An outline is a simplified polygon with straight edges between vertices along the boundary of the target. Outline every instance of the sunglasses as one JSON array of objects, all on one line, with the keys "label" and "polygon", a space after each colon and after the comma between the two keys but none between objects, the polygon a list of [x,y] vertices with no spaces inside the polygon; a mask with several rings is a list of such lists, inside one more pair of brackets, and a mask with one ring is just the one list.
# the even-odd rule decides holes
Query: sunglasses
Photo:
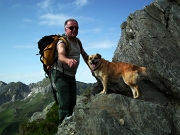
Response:
[{"label": "sunglasses", "polygon": [[68,28],[71,30],[75,30],[73,29],[77,30],[80,28],[76,26],[71,26],[69,27],[65,27]]}]

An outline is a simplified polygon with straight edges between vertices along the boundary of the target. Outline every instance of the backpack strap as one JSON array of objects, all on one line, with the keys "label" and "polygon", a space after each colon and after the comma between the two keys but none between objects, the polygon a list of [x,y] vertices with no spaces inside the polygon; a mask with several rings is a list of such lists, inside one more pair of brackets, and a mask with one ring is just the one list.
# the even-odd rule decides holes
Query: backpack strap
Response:
[{"label": "backpack strap", "polygon": [[80,48],[81,51],[82,49],[82,43],[79,38],[76,38],[76,40],[79,44]]},{"label": "backpack strap", "polygon": [[52,90],[54,99],[57,105],[58,105],[58,101],[57,97],[56,93],[57,95],[57,90],[53,80],[51,79],[53,79],[52,76],[52,70],[50,66],[49,71],[49,78]]},{"label": "backpack strap", "polygon": [[[67,38],[65,34],[62,34],[62,36],[59,36],[58,40],[62,40],[63,42],[64,44],[65,42],[65,50],[66,54],[64,55],[68,55],[68,53],[69,53],[71,48],[70,45],[69,40],[68,42]],[[64,74],[64,67],[62,62],[61,66],[63,71],[63,76]]]},{"label": "backpack strap", "polygon": [[71,46],[70,48],[70,43],[68,41],[66,37],[62,36],[58,38],[60,39],[58,40],[61,40],[65,43],[66,47],[65,46],[66,55],[70,52]]}]

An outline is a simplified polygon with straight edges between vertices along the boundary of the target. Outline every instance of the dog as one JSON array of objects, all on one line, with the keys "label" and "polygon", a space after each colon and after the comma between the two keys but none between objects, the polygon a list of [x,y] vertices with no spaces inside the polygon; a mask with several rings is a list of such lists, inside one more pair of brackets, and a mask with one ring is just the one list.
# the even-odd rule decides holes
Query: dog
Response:
[{"label": "dog", "polygon": [[102,58],[101,59],[101,55],[97,53],[98,54],[90,55],[89,54],[88,61],[89,62],[87,62],[90,68],[93,72],[96,77],[101,81],[103,86],[103,90],[99,93],[102,94],[106,94],[107,92],[107,84],[110,79],[115,80],[113,79],[117,80],[121,77],[122,77],[124,81],[131,89],[133,94],[133,98],[138,98],[140,94],[139,95],[139,91],[137,83],[139,80],[141,75],[146,76],[147,76],[147,69],[144,67],[139,67],[135,65],[129,63],[121,62],[110,62]]}]

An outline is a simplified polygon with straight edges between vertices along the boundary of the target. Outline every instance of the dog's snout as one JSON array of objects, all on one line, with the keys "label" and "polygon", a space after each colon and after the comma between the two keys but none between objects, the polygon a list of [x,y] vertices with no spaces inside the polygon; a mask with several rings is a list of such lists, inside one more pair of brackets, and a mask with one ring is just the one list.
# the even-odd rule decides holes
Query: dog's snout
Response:
[{"label": "dog's snout", "polygon": [[94,59],[90,61],[93,63],[94,65],[96,62]]},{"label": "dog's snout", "polygon": [[96,64],[96,62],[93,58],[91,61],[90,59],[90,64]]}]

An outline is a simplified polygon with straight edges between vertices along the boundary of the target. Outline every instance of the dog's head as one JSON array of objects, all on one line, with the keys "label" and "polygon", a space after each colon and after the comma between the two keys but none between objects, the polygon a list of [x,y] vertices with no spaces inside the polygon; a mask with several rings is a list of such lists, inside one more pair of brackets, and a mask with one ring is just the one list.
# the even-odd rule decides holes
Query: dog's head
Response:
[{"label": "dog's head", "polygon": [[94,70],[98,68],[100,64],[101,56],[101,55],[97,53],[98,54],[90,55],[89,55],[88,59],[88,63],[91,69]]}]

